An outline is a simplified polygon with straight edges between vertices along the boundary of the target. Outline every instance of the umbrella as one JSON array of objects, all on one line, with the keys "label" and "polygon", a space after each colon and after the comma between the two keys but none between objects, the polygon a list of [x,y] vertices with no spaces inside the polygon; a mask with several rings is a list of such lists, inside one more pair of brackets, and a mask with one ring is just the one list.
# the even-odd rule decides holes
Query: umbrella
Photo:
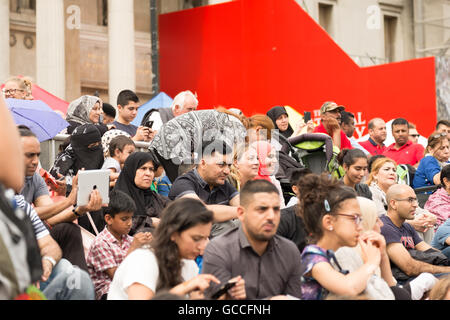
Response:
[{"label": "umbrella", "polygon": [[163,92],[160,92],[159,94],[154,97],[149,101],[138,108],[138,112],[136,118],[131,122],[133,125],[140,126],[142,120],[146,112],[152,109],[167,108],[168,106],[169,108],[172,103],[173,99]]},{"label": "umbrella", "polygon": [[[69,104],[70,103],[54,95],[40,87],[36,84],[32,83],[32,95],[34,100],[40,100],[46,103],[52,109],[56,111],[59,111],[65,115],[67,111]],[[4,88],[4,84],[1,84],[0,88]]]},{"label": "umbrella", "polygon": [[42,101],[38,100],[23,100],[8,98],[10,99],[6,99],[6,104],[10,110],[16,124],[19,125],[24,125],[30,128],[33,133],[35,133],[40,142],[51,139],[70,124],[62,118],[59,114],[54,111],[46,104]]}]

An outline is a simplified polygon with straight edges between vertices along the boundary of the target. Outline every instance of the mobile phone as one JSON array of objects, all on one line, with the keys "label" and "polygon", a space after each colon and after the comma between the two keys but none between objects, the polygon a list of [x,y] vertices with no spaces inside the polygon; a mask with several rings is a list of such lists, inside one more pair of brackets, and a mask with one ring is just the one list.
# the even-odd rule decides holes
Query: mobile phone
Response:
[{"label": "mobile phone", "polygon": [[212,299],[216,299],[220,298],[223,294],[227,293],[228,290],[235,286],[237,282],[235,281],[231,281],[233,282],[228,282],[223,285],[213,294],[212,294],[210,298]]},{"label": "mobile phone", "polygon": [[304,114],[304,123],[306,123],[311,120],[311,112],[305,111]]},{"label": "mobile phone", "polygon": [[60,186],[56,183],[56,179],[51,176],[48,172],[43,169],[39,171],[42,177],[48,186],[54,186],[52,187],[57,188]]},{"label": "mobile phone", "polygon": [[152,128],[154,121],[148,120],[144,123],[144,127]]}]

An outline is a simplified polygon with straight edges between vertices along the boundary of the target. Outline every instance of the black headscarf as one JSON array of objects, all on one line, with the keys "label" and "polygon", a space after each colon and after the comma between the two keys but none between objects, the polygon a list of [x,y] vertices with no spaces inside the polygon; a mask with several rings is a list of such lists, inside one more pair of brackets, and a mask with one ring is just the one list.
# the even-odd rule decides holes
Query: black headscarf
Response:
[{"label": "black headscarf", "polygon": [[276,121],[280,116],[284,114],[288,115],[287,111],[286,111],[285,107],[281,106],[276,106],[272,108],[266,113],[269,118],[271,118],[272,122],[274,123],[275,129],[276,129],[280,130],[280,134],[287,138],[289,138],[294,132],[290,124],[289,124],[287,129],[285,131],[281,131],[278,127],[276,123]]},{"label": "black headscarf", "polygon": [[[58,155],[50,172],[55,178],[59,178],[59,175],[66,176],[75,176],[80,168],[84,168],[88,170],[100,169],[102,167],[104,160],[101,144],[100,132],[99,132],[94,124],[87,124],[86,125],[82,125],[76,128],[70,138],[70,144]],[[88,148],[89,145],[96,142],[100,142],[99,147]]]},{"label": "black headscarf", "polygon": [[[76,128],[72,134],[70,143],[74,152],[75,160],[73,165],[75,174],[79,169],[84,168],[88,170],[100,169],[103,165],[104,159],[101,143],[101,135],[99,131],[95,125],[91,124],[86,124],[80,126]],[[99,145],[94,147],[88,148],[89,144],[100,142]]]},{"label": "black headscarf", "polygon": [[145,152],[134,152],[127,159],[116,183],[114,189],[122,191],[128,194],[135,202],[137,209],[133,218],[133,225],[129,234],[133,236],[136,232],[143,231],[152,231],[153,227],[151,221],[151,217],[159,217],[162,210],[165,208],[169,201],[169,199],[160,195],[151,189],[142,189],[136,186],[135,182],[136,171],[142,166],[151,160],[156,170],[159,163],[151,153]]}]

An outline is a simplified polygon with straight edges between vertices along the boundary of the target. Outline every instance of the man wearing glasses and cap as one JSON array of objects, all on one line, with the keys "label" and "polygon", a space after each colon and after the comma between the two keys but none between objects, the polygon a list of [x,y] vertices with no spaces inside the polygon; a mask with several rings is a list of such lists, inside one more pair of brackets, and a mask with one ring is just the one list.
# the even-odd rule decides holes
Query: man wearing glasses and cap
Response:
[{"label": "man wearing glasses and cap", "polygon": [[345,148],[349,149],[353,148],[350,141],[345,134],[341,129],[340,125],[342,121],[341,116],[341,111],[345,110],[344,106],[339,106],[334,102],[326,102],[320,107],[321,122],[319,126],[314,129],[314,133],[323,133],[327,134],[331,137],[333,141],[333,145],[338,147],[341,150]]}]

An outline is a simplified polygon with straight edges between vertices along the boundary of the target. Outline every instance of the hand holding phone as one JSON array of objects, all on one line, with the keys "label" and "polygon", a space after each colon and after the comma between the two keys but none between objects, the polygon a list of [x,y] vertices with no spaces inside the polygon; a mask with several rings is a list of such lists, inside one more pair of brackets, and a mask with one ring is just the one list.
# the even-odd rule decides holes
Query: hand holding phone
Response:
[{"label": "hand holding phone", "polygon": [[237,283],[237,281],[231,281],[231,280],[221,286],[216,292],[212,294],[210,298],[215,300],[216,299],[220,298],[220,297],[228,292],[228,290],[235,286]]},{"label": "hand holding phone", "polygon": [[154,121],[150,120],[148,120],[144,123],[144,127],[152,128]]},{"label": "hand holding phone", "polygon": [[311,120],[311,112],[306,111],[305,110],[303,119],[305,124],[309,121]]}]

